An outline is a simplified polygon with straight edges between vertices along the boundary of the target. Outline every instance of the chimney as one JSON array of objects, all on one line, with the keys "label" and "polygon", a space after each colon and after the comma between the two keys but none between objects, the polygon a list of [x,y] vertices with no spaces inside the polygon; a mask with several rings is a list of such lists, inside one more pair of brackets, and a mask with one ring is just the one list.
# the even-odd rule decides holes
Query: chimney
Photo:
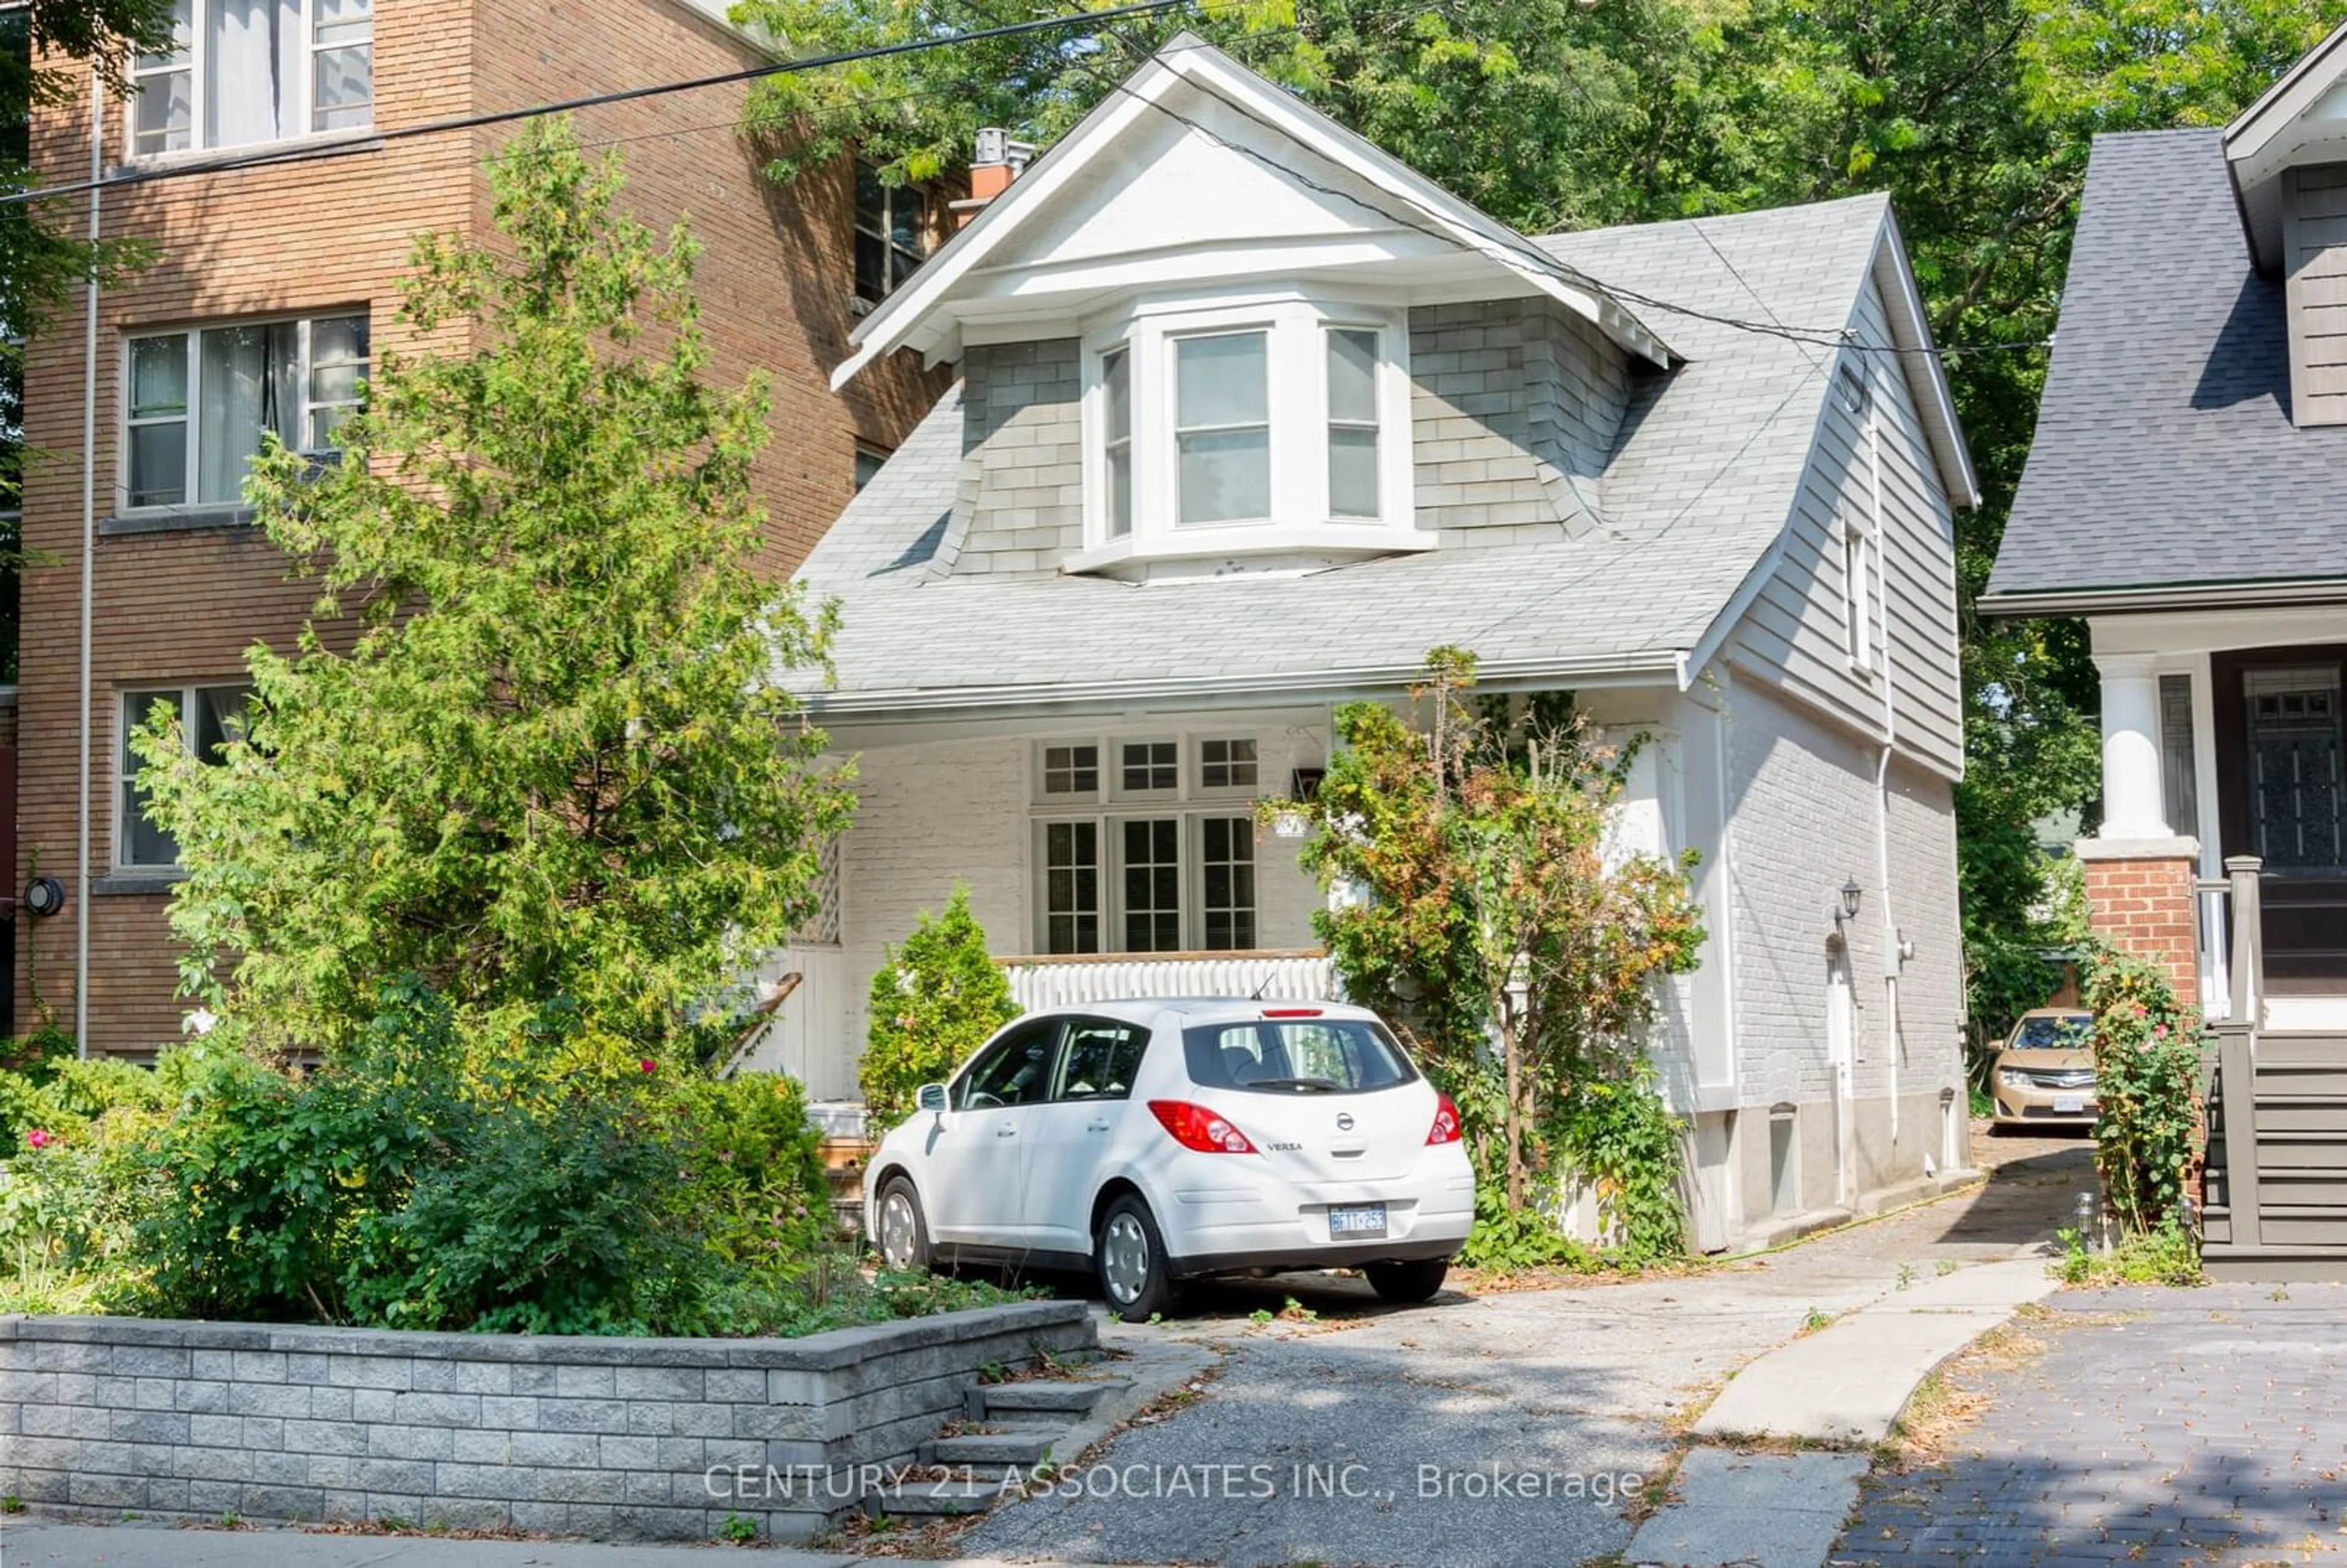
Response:
[{"label": "chimney", "polygon": [[957,215],[957,228],[967,226],[980,210],[1008,189],[1036,153],[1033,145],[1012,140],[1005,128],[988,128],[978,130],[970,179],[970,194],[967,199],[951,201],[948,208]]}]

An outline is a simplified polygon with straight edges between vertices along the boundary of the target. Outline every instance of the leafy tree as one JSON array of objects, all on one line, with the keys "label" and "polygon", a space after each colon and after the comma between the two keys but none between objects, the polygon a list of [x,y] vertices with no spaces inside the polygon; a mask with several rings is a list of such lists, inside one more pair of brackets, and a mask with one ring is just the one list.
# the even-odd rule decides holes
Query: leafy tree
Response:
[{"label": "leafy tree", "polygon": [[583,158],[568,122],[548,119],[525,129],[489,169],[498,243],[429,236],[417,241],[398,319],[415,335],[471,333],[470,353],[381,354],[364,409],[341,426],[342,463],[322,473],[274,443],[256,461],[245,491],[269,537],[321,585],[315,613],[290,653],[258,645],[248,655],[257,695],[243,733],[199,759],[160,708],[136,739],[154,818],[176,836],[188,871],[170,908],[189,990],[269,1044],[335,1047],[367,1021],[384,979],[413,975],[446,1000],[463,1030],[509,1039],[551,1008],[568,1009],[566,1051],[610,1066],[707,1046],[713,1005],[743,962],[813,914],[821,845],[846,825],[853,799],[780,674],[824,661],[832,616],[753,572],[763,516],[750,491],[750,463],[765,438],[766,387],[713,390],[690,284],[696,245],[680,227],[664,243],[615,210],[620,163]]},{"label": "leafy tree", "polygon": [[1622,1084],[1658,1112],[1643,1049],[1663,977],[1693,969],[1704,935],[1685,873],[1693,856],[1670,864],[1608,845],[1606,823],[1630,759],[1596,743],[1584,729],[1530,712],[1499,723],[1471,702],[1476,661],[1461,650],[1436,649],[1412,700],[1426,716],[1422,732],[1383,703],[1350,703],[1336,718],[1341,743],[1313,801],[1301,806],[1315,825],[1302,861],[1327,884],[1361,893],[1314,916],[1351,999],[1376,1009],[1406,1035],[1415,1055],[1457,1101],[1483,1171],[1496,1174],[1510,1209],[1522,1207],[1553,1140],[1600,1154],[1615,1146],[1647,1162],[1639,1169],[1582,1170],[1607,1194],[1669,1188],[1676,1145],[1574,1137],[1566,1129],[1575,1110],[1612,1113],[1611,1095],[1588,1095],[1590,1083]]},{"label": "leafy tree", "polygon": [[901,948],[891,948],[870,984],[866,1048],[857,1068],[867,1112],[876,1132],[895,1126],[915,1112],[914,1094],[920,1084],[941,1081],[990,1035],[1019,1015],[1007,979],[989,955],[985,932],[969,909],[968,886],[957,884],[942,915],[923,914]]},{"label": "leafy tree", "polygon": [[[1044,33],[969,50],[935,50],[767,87],[755,100],[759,128],[789,149],[773,166],[782,178],[855,143],[889,181],[927,179],[965,159],[974,128],[991,123],[1046,142],[1099,100],[1145,51],[1188,26],[1497,217],[1530,231],[1696,216],[1885,189],[1891,193],[1952,382],[1983,483],[1983,506],[1959,518],[1957,547],[1970,779],[1957,794],[1969,996],[1979,1022],[1994,1029],[2043,994],[2042,861],[2033,824],[2094,804],[2096,682],[2079,623],[1986,621],[1975,615],[2028,449],[2091,138],[2097,132],[2224,123],[2324,35],[2334,19],[2318,0],[1467,0],[1410,12],[1369,0],[1267,0],[1121,24],[1099,39]],[[896,41],[1020,18],[1003,0],[741,0],[736,11],[807,50]],[[1668,333],[1668,312],[1639,305]]]}]

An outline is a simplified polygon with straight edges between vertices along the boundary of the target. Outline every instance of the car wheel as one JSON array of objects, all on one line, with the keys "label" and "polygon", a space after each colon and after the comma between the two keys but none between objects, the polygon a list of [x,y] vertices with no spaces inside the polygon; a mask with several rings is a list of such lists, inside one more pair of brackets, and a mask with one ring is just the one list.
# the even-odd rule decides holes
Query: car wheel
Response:
[{"label": "car wheel", "polygon": [[1096,1237],[1094,1257],[1096,1276],[1107,1306],[1124,1322],[1140,1323],[1172,1309],[1177,1297],[1161,1234],[1145,1202],[1129,1193],[1114,1200],[1104,1214]]},{"label": "car wheel", "polygon": [[1363,1270],[1369,1285],[1381,1300],[1400,1304],[1423,1303],[1435,1296],[1443,1285],[1450,1265],[1449,1259],[1370,1264]]},{"label": "car wheel", "polygon": [[921,1271],[931,1267],[932,1256],[924,1212],[910,1179],[897,1174],[882,1184],[877,1199],[875,1243],[884,1266],[901,1273]]}]

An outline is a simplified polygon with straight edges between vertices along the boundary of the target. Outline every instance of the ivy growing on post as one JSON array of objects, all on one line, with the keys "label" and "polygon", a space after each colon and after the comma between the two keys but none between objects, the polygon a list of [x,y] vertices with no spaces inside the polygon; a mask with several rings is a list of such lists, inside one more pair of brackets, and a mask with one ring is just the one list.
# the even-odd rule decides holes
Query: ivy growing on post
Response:
[{"label": "ivy growing on post", "polygon": [[1381,702],[1348,704],[1337,713],[1338,748],[1313,800],[1273,808],[1307,813],[1313,828],[1303,863],[1342,897],[1315,917],[1351,999],[1376,1009],[1402,1033],[1419,1061],[1458,1102],[1481,1181],[1521,1216],[1542,1184],[1570,1171],[1593,1185],[1618,1247],[1647,1256],[1680,1249],[1677,1136],[1655,1093],[1645,1048],[1663,978],[1694,968],[1704,933],[1686,875],[1693,855],[1669,860],[1622,849],[1608,830],[1634,753],[1605,744],[1567,710],[1473,697],[1477,664],[1471,652],[1434,649],[1407,715]]}]

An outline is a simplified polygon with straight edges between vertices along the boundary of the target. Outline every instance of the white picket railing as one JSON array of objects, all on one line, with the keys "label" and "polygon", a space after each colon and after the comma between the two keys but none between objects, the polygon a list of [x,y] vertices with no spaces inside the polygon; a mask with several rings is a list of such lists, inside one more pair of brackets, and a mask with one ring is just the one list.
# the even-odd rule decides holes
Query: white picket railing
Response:
[{"label": "white picket railing", "polygon": [[1334,960],[1318,949],[1075,956],[1019,956],[998,958],[1008,977],[1014,999],[1024,1011],[1133,998],[1259,996],[1265,999],[1307,1001],[1337,999]]}]

